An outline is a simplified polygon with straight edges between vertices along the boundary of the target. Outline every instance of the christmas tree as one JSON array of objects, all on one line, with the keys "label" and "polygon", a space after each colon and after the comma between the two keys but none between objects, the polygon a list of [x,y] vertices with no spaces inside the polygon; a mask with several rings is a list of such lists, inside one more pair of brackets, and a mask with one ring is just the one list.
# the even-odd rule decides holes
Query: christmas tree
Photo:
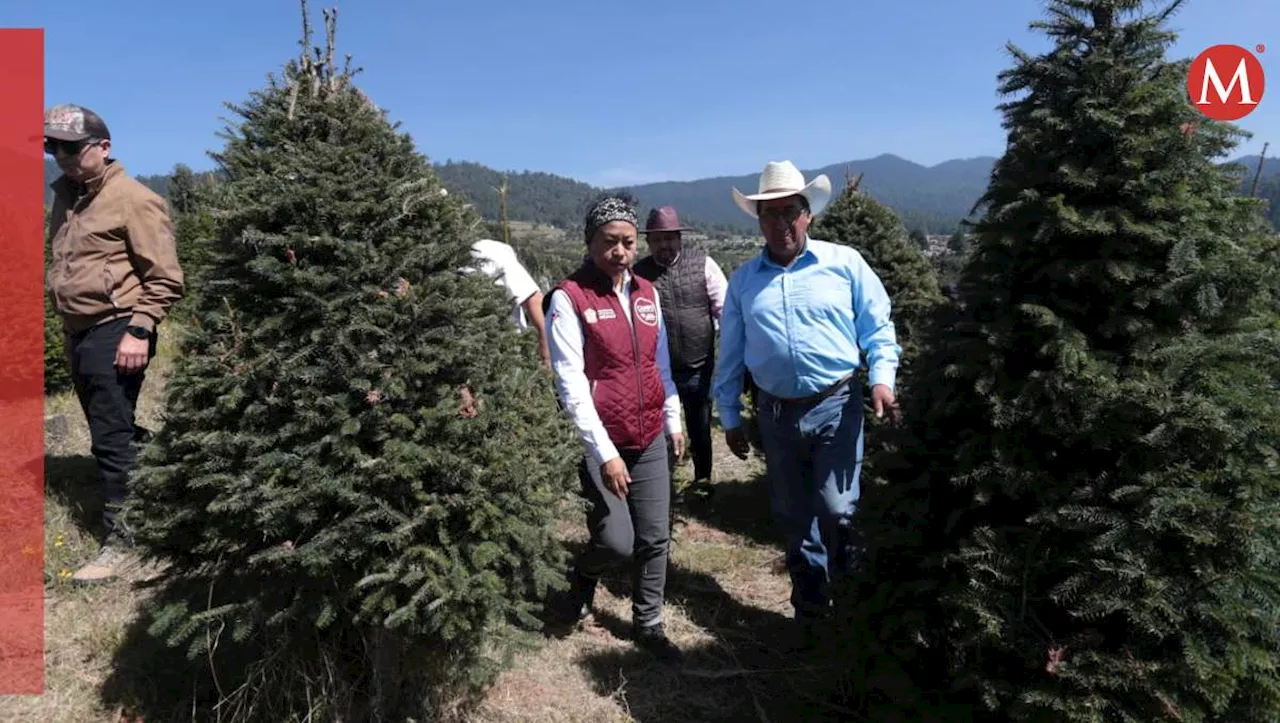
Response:
[{"label": "christmas tree", "polygon": [[1183,2],[1146,14],[1141,0],[1053,0],[1047,20],[1034,26],[1051,37],[1053,47],[1038,57],[1013,49],[1016,65],[1001,76],[1003,93],[1020,96],[1003,105],[1009,147],[995,168],[960,285],[965,307],[930,329],[916,393],[903,401],[912,438],[892,483],[863,500],[861,525],[869,546],[859,597],[844,606],[847,644],[861,654],[846,676],[848,700],[888,718],[1002,721],[1276,721],[1280,715],[1280,487],[1280,358],[1273,249],[1256,202],[1235,194],[1236,179],[1215,165],[1242,136],[1236,128],[1204,119],[1185,92],[1188,63],[1166,61],[1167,19]]},{"label": "christmas tree", "polygon": [[[67,353],[64,326],[61,318],[47,292],[44,296],[44,394],[50,395],[73,390],[73,383]],[[44,213],[44,272],[46,276],[52,260],[51,238],[48,232],[50,227],[51,211],[47,206]]]},{"label": "christmas tree", "polygon": [[847,184],[842,192],[814,222],[810,230],[811,237],[855,248],[882,280],[893,306],[893,319],[899,343],[903,348],[901,378],[906,382],[908,367],[917,357],[919,327],[935,305],[943,300],[936,275],[928,260],[892,209],[878,202],[859,189],[860,176]]},{"label": "christmas tree", "polygon": [[[861,176],[847,180],[843,191],[814,222],[810,230],[811,237],[855,248],[881,280],[892,302],[892,318],[902,351],[895,387],[896,397],[901,398],[912,396],[923,329],[943,301],[936,274],[918,242],[914,241],[895,212],[860,189]],[[904,432],[884,418],[878,419],[874,416],[865,364],[860,370],[859,379],[863,393],[867,434],[864,444],[864,460],[861,484],[864,489],[884,483],[887,473],[901,461],[898,454]]]},{"label": "christmas tree", "polygon": [[143,553],[165,564],[151,613],[151,634],[188,651],[231,703],[263,720],[437,719],[451,699],[487,681],[522,631],[539,627],[540,601],[563,580],[564,552],[554,534],[555,515],[579,457],[574,435],[558,410],[532,338],[510,325],[510,303],[488,277],[458,272],[473,263],[468,249],[481,222],[465,204],[449,194],[410,140],[353,84],[354,70],[334,66],[334,15],[326,13],[327,50],[311,52],[304,2],[304,53],[242,104],[228,106],[242,119],[215,157],[225,178],[207,197],[217,231],[202,293],[172,378],[165,425],[143,458],[127,518]]},{"label": "christmas tree", "polygon": [[175,320],[181,322],[188,318],[189,310],[199,307],[207,273],[211,262],[211,245],[215,227],[210,207],[209,195],[214,191],[211,177],[201,182],[186,164],[177,164],[169,178],[167,192],[173,222],[177,250],[187,284],[187,290],[181,303],[174,313]]}]

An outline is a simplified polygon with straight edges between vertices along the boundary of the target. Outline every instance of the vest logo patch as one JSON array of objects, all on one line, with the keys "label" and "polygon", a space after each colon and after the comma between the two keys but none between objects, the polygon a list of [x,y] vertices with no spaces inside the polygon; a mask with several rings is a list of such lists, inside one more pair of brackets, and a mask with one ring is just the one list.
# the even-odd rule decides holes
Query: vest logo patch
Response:
[{"label": "vest logo patch", "polygon": [[645,299],[639,299],[635,301],[634,310],[637,317],[640,321],[650,326],[657,326],[658,322],[658,316],[656,306],[652,301]]},{"label": "vest logo patch", "polygon": [[589,308],[584,310],[583,315],[585,320],[587,324],[595,324],[597,321],[597,314],[595,309]]}]

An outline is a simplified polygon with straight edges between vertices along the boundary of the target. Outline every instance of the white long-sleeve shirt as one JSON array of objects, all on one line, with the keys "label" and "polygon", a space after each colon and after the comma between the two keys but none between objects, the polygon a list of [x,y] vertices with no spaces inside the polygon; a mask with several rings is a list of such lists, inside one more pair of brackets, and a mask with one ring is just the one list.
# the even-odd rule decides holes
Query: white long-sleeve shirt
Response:
[{"label": "white long-sleeve shirt", "polygon": [[[561,289],[551,294],[547,320],[549,349],[557,394],[578,430],[580,439],[597,467],[620,455],[609,436],[594,405],[590,383],[585,374],[584,337],[579,320],[568,295]],[[656,289],[654,295],[659,327],[656,354],[658,367],[665,393],[664,409],[664,429],[667,435],[682,433],[681,408],[678,393],[671,376],[667,337]],[[629,324],[633,324],[630,297],[630,274],[626,274],[620,290],[615,290]]]},{"label": "white long-sleeve shirt", "polygon": [[728,283],[727,279],[720,267],[711,256],[707,253],[704,273],[704,277],[713,316],[717,326],[722,314]]}]

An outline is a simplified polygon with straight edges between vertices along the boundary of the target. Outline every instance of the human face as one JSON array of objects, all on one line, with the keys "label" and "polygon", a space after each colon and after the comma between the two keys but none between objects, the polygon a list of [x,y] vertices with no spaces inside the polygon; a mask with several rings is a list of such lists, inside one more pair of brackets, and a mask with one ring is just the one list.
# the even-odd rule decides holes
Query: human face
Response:
[{"label": "human face", "polygon": [[616,281],[622,277],[623,273],[633,265],[636,254],[638,232],[635,226],[625,221],[611,221],[596,230],[588,246],[588,254],[596,267]]},{"label": "human face", "polygon": [[652,254],[658,262],[664,265],[669,265],[675,262],[682,248],[682,234],[678,231],[656,231],[647,235],[648,246]]},{"label": "human face", "polygon": [[770,199],[759,203],[759,225],[766,240],[767,247],[776,261],[785,264],[789,263],[801,252],[811,219],[800,196],[792,196],[784,198]]},{"label": "human face", "polygon": [[110,149],[110,141],[88,139],[80,141],[62,141],[45,138],[45,152],[54,157],[61,171],[71,180],[82,182],[99,176],[105,169]]}]

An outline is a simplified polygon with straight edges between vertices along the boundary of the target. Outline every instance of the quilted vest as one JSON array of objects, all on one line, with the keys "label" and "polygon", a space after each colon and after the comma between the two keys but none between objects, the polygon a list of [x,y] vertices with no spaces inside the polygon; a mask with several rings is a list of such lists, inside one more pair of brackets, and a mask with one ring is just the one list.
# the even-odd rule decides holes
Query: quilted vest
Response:
[{"label": "quilted vest", "polygon": [[630,298],[634,323],[630,323],[608,276],[588,262],[555,287],[564,291],[571,301],[583,332],[585,374],[590,383],[594,405],[611,440],[619,450],[641,451],[647,448],[663,431],[663,411],[665,391],[657,363],[657,350],[659,321],[653,285],[643,278],[632,275]]},{"label": "quilted vest", "polygon": [[700,249],[685,247],[674,265],[668,267],[662,266],[650,255],[635,266],[635,273],[653,283],[660,296],[669,345],[672,369],[687,369],[700,367],[713,356],[715,336],[711,306],[705,279],[706,253]]}]

